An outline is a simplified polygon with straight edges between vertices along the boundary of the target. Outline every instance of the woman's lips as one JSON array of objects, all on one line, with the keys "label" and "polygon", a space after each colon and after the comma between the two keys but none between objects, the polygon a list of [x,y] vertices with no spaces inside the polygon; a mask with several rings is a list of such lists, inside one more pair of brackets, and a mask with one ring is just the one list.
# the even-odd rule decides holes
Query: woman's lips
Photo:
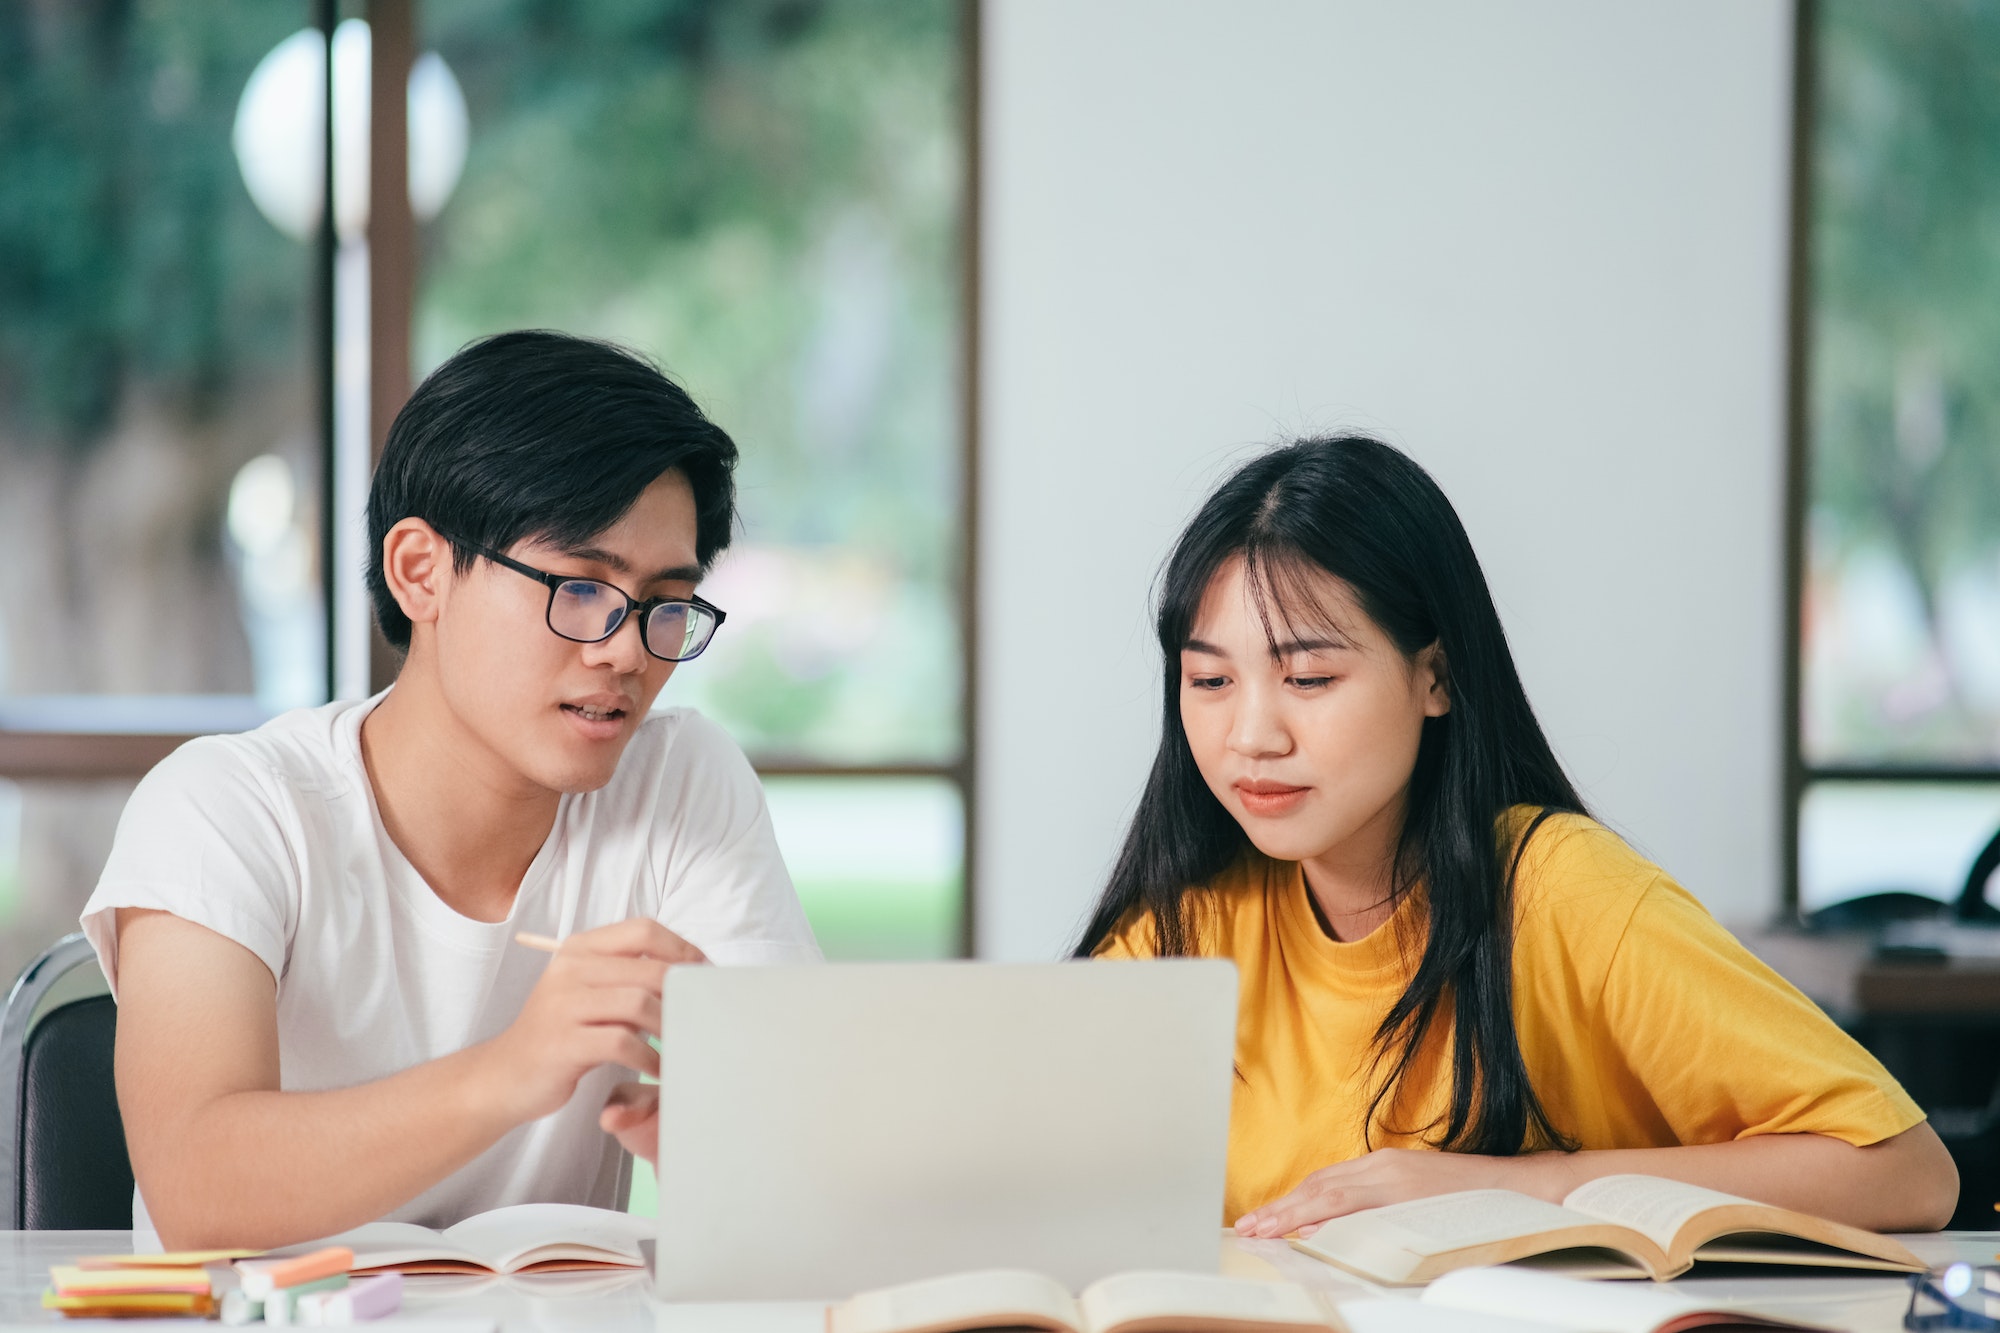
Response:
[{"label": "woman's lips", "polygon": [[1295,786],[1267,781],[1234,783],[1234,790],[1247,812],[1259,816],[1274,816],[1287,813],[1301,804],[1310,791],[1309,787]]}]

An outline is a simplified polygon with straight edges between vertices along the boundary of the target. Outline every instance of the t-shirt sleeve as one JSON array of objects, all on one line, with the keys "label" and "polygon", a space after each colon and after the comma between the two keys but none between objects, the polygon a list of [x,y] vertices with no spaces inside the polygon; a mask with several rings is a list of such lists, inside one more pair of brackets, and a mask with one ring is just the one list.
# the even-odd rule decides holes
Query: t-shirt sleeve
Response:
[{"label": "t-shirt sleeve", "polygon": [[1119,922],[1116,928],[1093,948],[1091,958],[1100,960],[1123,959],[1152,959],[1158,954],[1154,918],[1149,910],[1135,908],[1127,913]]},{"label": "t-shirt sleeve", "polygon": [[1802,993],[1754,956],[1685,891],[1662,874],[1643,890],[1604,978],[1603,1016],[1630,1069],[1682,1143],[1717,1142],[1773,1133],[1818,1133],[1862,1147],[1892,1137],[1925,1120],[1924,1114],[1883,1066]]},{"label": "t-shirt sleeve", "polygon": [[653,845],[661,895],[656,919],[721,964],[756,964],[819,961],[822,956],[780,853],[761,783],[742,752],[720,727],[695,712],[682,715],[671,742],[671,777],[661,785]]},{"label": "t-shirt sleeve", "polygon": [[270,776],[219,737],[188,742],[159,764],[138,784],[122,812],[104,870],[80,920],[115,997],[119,985],[115,914],[118,908],[158,909],[202,926],[251,950],[278,979],[284,970],[288,942],[296,926],[298,873]]}]

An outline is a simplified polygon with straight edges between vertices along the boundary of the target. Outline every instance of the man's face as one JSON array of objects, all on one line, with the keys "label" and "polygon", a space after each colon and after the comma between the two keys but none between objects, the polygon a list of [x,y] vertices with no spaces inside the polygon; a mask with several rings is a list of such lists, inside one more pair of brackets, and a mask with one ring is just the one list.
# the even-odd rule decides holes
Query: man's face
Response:
[{"label": "man's face", "polygon": [[[560,637],[548,627],[549,588],[518,572],[480,558],[463,575],[452,575],[433,633],[440,690],[457,721],[528,782],[547,790],[580,793],[608,783],[624,749],[676,665],[644,650],[637,616],[629,615],[609,638],[588,645]],[[673,469],[653,481],[620,520],[579,547],[567,550],[539,541],[520,541],[503,553],[542,572],[607,582],[637,600],[692,595],[698,576],[695,502],[684,474]]]}]

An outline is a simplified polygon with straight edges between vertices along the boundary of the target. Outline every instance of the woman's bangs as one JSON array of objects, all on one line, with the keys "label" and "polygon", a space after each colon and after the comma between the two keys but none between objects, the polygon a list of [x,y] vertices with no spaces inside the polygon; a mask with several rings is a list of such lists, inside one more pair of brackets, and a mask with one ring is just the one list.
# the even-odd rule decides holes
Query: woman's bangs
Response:
[{"label": "woman's bangs", "polygon": [[1292,546],[1253,540],[1243,551],[1247,589],[1274,658],[1282,656],[1287,647],[1303,643],[1353,644],[1352,616],[1357,613],[1352,592],[1340,578]]}]

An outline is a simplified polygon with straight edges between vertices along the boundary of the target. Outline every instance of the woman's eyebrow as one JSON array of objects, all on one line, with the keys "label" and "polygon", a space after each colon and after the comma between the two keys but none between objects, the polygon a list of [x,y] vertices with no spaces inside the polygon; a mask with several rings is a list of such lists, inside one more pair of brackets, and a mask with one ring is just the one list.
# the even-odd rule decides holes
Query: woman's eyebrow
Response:
[{"label": "woman's eyebrow", "polygon": [[1182,652],[1191,652],[1220,657],[1228,657],[1227,653],[1221,648],[1199,639],[1189,637],[1182,645]]},{"label": "woman's eyebrow", "polygon": [[1345,640],[1337,639],[1297,639],[1271,645],[1273,656],[1284,657],[1317,652],[1351,650],[1353,645]]}]

